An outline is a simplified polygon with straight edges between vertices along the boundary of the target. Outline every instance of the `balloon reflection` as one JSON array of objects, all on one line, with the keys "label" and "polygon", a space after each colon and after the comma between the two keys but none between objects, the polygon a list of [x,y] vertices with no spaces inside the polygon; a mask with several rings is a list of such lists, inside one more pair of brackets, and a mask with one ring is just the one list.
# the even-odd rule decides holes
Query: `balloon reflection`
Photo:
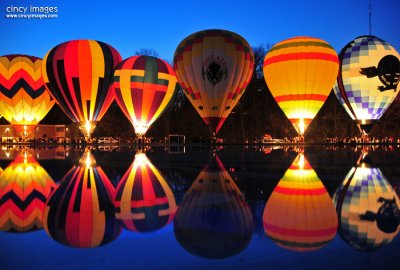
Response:
[{"label": "balloon reflection", "polygon": [[339,233],[343,240],[359,251],[372,251],[391,242],[398,233],[399,229],[400,214],[399,207],[399,200],[395,192],[380,169],[373,165],[367,152],[364,151],[361,155],[357,165],[351,169],[340,186],[335,193],[333,200],[338,214],[339,222]]},{"label": "balloon reflection", "polygon": [[114,240],[121,233],[121,226],[115,218],[113,208],[112,200],[115,190],[108,178],[101,168],[97,166],[95,160],[87,148],[79,161],[79,166],[74,166],[64,177],[61,181],[60,186],[52,194],[49,198],[44,213],[44,226],[46,231],[54,240],[68,246],[84,248],[101,246]]},{"label": "balloon reflection", "polygon": [[140,152],[135,155],[133,163],[124,175],[118,185],[116,192],[114,201],[116,218],[121,221],[126,229],[136,232],[149,232],[157,230],[169,224],[173,219],[177,208],[174,196],[164,177],[150,161],[147,157],[145,153]]},{"label": "balloon reflection", "polygon": [[305,158],[304,154],[300,153],[281,179],[268,200],[265,207],[263,215],[263,220],[265,232],[276,244],[284,248],[295,251],[310,251],[322,248],[331,241],[335,237],[338,223],[334,207],[331,201],[330,197],[318,176]]},{"label": "balloon reflection", "polygon": [[26,151],[22,151],[1,174],[0,170],[0,230],[12,232],[26,232],[43,228],[43,212],[47,198],[56,185],[52,179],[41,165]]},{"label": "balloon reflection", "polygon": [[179,244],[192,254],[203,257],[216,259],[229,257],[237,254],[244,250],[251,240],[254,227],[251,211],[239,189],[217,156],[212,161],[202,170],[197,178],[185,195],[176,215],[174,222],[174,230],[175,236]]}]

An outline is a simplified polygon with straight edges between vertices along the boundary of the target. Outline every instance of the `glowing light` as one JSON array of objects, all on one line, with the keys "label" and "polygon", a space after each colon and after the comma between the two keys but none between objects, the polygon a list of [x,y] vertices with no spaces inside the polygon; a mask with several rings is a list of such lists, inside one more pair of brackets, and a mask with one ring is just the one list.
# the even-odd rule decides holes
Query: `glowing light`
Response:
[{"label": "glowing light", "polygon": [[300,170],[303,170],[304,168],[305,161],[304,160],[304,156],[303,154],[299,154],[299,158],[298,165]]},{"label": "glowing light", "polygon": [[89,134],[90,134],[91,129],[91,125],[89,121],[86,121],[85,125],[86,133]]},{"label": "glowing light", "polygon": [[83,121],[85,122],[80,122],[80,124],[79,128],[87,140],[88,139],[89,139],[96,126],[96,123],[98,122],[92,121]]},{"label": "glowing light", "polygon": [[146,154],[142,153],[139,153],[135,155],[134,163],[134,167],[140,167],[144,166],[149,162],[147,157]]},{"label": "glowing light", "polygon": [[147,131],[149,127],[150,126],[148,126],[141,124],[136,124],[138,125],[134,125],[135,133],[136,133],[138,137],[142,137]]},{"label": "glowing light", "polygon": [[86,158],[86,167],[90,167],[91,165],[91,160],[90,155],[87,155]]},{"label": "glowing light", "polygon": [[301,118],[300,117],[299,124],[300,135],[303,135],[305,130],[305,125],[304,120],[305,119]]},{"label": "glowing light", "polygon": [[86,167],[88,169],[90,169],[96,165],[96,162],[89,149],[87,148],[86,148],[84,153],[81,157],[79,161],[80,165]]}]

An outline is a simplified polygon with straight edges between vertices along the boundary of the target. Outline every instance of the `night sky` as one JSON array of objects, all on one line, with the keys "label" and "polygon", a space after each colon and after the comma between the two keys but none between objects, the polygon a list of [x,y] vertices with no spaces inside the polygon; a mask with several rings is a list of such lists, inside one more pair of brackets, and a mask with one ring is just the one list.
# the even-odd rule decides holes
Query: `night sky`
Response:
[{"label": "night sky", "polygon": [[[154,49],[164,59],[171,62],[177,45],[187,36],[197,31],[214,28],[230,30],[243,36],[253,46],[264,44],[272,44],[294,36],[304,35],[317,37],[326,40],[338,51],[346,44],[357,36],[369,34],[368,0],[356,0],[318,1],[314,0],[262,1],[216,1],[212,0],[192,1],[141,1],[121,0],[107,1],[101,0],[95,1],[19,0],[5,0],[0,3],[0,34],[2,38],[0,49],[0,55],[11,54],[26,54],[42,57],[54,46],[65,41],[75,39],[96,39],[110,44],[120,52],[123,58],[127,58],[142,48]],[[398,0],[372,0],[372,34],[384,39],[399,50],[400,46],[400,38],[398,32],[398,12],[400,5]],[[30,6],[43,7],[57,7],[57,19],[14,19],[6,18],[8,7],[27,7],[29,12]]]}]

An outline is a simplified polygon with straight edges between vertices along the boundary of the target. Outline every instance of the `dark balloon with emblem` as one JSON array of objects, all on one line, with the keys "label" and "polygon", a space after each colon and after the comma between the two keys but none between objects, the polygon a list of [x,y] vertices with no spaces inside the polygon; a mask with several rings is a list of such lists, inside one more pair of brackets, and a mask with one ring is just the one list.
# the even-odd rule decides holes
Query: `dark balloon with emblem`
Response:
[{"label": "dark balloon with emblem", "polygon": [[211,132],[217,133],[221,128],[224,122],[238,102],[243,94],[252,76],[254,67],[254,57],[252,49],[246,40],[238,34],[224,30],[211,29],[201,31],[193,34],[184,39],[178,46],[175,52],[174,59],[174,67],[179,83],[182,87],[186,96],[192,104],[205,123],[209,126]]},{"label": "dark balloon with emblem", "polygon": [[62,179],[60,185],[52,194],[47,201],[43,219],[44,223],[44,227],[48,235],[58,242],[68,246],[80,248],[91,248],[104,245],[116,239],[119,235],[122,229],[121,224],[116,220],[112,200],[115,192],[114,188],[106,175],[100,167],[95,165],[95,161],[90,152],[86,151],[81,158],[79,165],[72,168]]},{"label": "dark balloon with emblem", "polygon": [[189,252],[197,256],[214,259],[220,259],[230,257],[238,254],[244,250],[248,245],[252,237],[254,226],[252,215],[249,207],[239,189],[217,156],[212,161],[202,170],[197,178],[185,195],[182,202],[177,211],[174,222],[174,231],[175,237],[179,244]]}]

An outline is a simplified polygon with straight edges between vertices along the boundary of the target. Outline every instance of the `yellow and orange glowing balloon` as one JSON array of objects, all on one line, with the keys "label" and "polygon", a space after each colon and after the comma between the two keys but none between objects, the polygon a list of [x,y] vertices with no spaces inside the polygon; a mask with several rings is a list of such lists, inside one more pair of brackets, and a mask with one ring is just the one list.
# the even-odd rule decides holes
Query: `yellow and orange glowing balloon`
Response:
[{"label": "yellow and orange glowing balloon", "polygon": [[298,133],[303,135],[309,125],[324,103],[333,87],[338,73],[339,65],[338,57],[333,47],[327,42],[317,38],[309,37],[295,37],[280,42],[273,46],[264,59],[263,70],[265,80],[271,93],[284,113],[291,122]]},{"label": "yellow and orange glowing balloon", "polygon": [[263,221],[265,232],[276,244],[284,248],[295,251],[310,251],[322,248],[331,241],[335,237],[338,224],[337,218],[334,206],[328,193],[319,178],[306,159],[303,154],[299,154],[291,166],[286,172],[276,187],[268,200],[263,213]]},{"label": "yellow and orange glowing balloon", "polygon": [[82,132],[86,137],[90,137],[97,123],[104,115],[111,104],[114,98],[112,93],[109,89],[114,68],[121,61],[121,57],[117,51],[111,46],[103,42],[92,40],[73,40],[62,43],[56,46],[47,53],[43,61],[43,77],[47,87],[54,98],[60,107],[72,121],[80,124],[80,128]]},{"label": "yellow and orange glowing balloon", "polygon": [[246,40],[238,34],[229,31],[211,29],[213,30],[206,30],[195,33],[184,39],[178,46],[175,52],[174,61],[174,67],[180,84],[183,88],[185,94],[203,120],[210,128],[210,132],[218,132],[222,126],[224,122],[243,94],[252,76],[254,67],[254,57],[252,49]]},{"label": "yellow and orange glowing balloon", "polygon": [[137,153],[132,164],[120,181],[117,188],[114,201],[116,218],[121,221],[126,229],[136,232],[149,232],[157,230],[167,225],[173,220],[177,208],[174,196],[164,177],[150,161],[144,153]]},{"label": "yellow and orange glowing balloon", "polygon": [[160,59],[150,56],[133,56],[119,63],[114,72],[112,88],[114,88],[116,101],[123,112],[133,125],[135,132],[138,136],[143,136],[154,121],[156,121],[166,109],[174,94],[177,81],[175,73],[171,66],[166,62]]},{"label": "yellow and orange glowing balloon", "polygon": [[0,231],[25,232],[44,228],[42,220],[44,210],[46,205],[46,201],[52,190],[56,188],[56,185],[52,179],[45,170],[28,152],[24,151],[17,156],[12,162],[0,175]]},{"label": "yellow and orange glowing balloon", "polygon": [[53,106],[55,102],[51,97],[45,87],[42,75],[42,60],[36,57],[24,55],[9,55],[0,57],[0,113],[15,129],[21,136],[26,137],[32,132],[37,124],[43,119]]}]

